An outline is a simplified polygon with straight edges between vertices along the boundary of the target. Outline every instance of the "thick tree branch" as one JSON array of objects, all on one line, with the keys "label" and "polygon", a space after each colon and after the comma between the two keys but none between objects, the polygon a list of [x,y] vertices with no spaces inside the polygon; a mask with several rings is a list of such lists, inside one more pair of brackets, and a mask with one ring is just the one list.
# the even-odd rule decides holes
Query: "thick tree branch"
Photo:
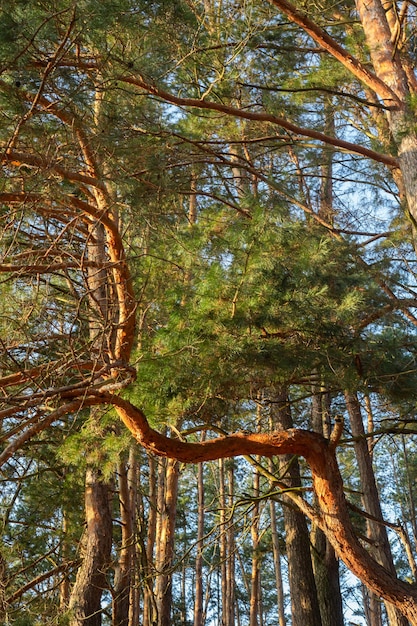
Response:
[{"label": "thick tree branch", "polygon": [[102,183],[92,176],[69,170],[39,155],[18,152],[13,150],[3,153],[1,159],[3,163],[14,165],[14,166],[27,165],[47,171],[53,172],[59,175],[62,179],[80,183],[84,185],[105,189]]},{"label": "thick tree branch", "polygon": [[165,101],[175,105],[209,110],[244,119],[256,121],[267,122],[281,127],[292,133],[304,136],[338,148],[347,152],[360,155],[370,159],[384,164],[394,168],[398,167],[397,159],[389,155],[382,154],[373,150],[357,144],[332,137],[318,131],[298,126],[279,116],[269,113],[250,111],[245,109],[241,109],[220,103],[196,98],[187,98],[178,96],[166,91],[147,81],[141,76],[120,76],[118,80],[131,84],[144,90]]},{"label": "thick tree branch", "polygon": [[26,442],[41,432],[45,430],[55,421],[65,416],[76,412],[82,408],[89,406],[97,405],[97,400],[94,398],[79,398],[60,407],[53,411],[43,419],[27,428],[22,434],[14,439],[0,454],[0,467],[10,459],[16,451],[22,447]]},{"label": "thick tree branch", "polygon": [[396,578],[372,558],[359,541],[349,518],[348,508],[344,495],[342,480],[335,455],[334,446],[322,436],[313,432],[296,429],[267,433],[256,433],[250,434],[236,433],[228,436],[192,443],[170,438],[159,433],[150,427],[143,412],[126,400],[108,393],[97,392],[97,400],[113,405],[122,420],[139,443],[148,450],[158,455],[193,463],[242,455],[259,455],[269,457],[286,453],[304,456],[312,471],[313,485],[323,522],[323,529],[338,554],[352,572],[377,594],[398,607],[413,623],[417,623],[417,588]]},{"label": "thick tree branch", "polygon": [[364,66],[361,62],[348,52],[333,38],[308,17],[307,14],[299,10],[286,0],[267,0],[273,5],[286,15],[290,21],[298,25],[315,41],[335,58],[357,78],[380,96],[388,107],[401,108],[401,101],[393,90],[382,80]]},{"label": "thick tree branch", "polygon": [[6,604],[11,604],[21,597],[25,592],[33,588],[48,579],[53,577],[72,568],[78,567],[81,561],[79,560],[73,560],[75,561],[66,562],[62,564],[57,566],[50,570],[46,572],[44,572],[28,582],[17,590],[14,593],[7,597]]}]

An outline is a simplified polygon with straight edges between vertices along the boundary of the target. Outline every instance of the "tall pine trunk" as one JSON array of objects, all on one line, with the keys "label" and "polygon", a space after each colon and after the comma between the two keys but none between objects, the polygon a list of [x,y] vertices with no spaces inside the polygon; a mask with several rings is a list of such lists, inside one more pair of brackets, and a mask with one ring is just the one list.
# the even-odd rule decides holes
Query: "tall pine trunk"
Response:
[{"label": "tall pine trunk", "polygon": [[[110,486],[104,481],[96,461],[93,465],[87,465],[85,484],[85,505],[86,529],[82,543],[83,561],[77,573],[75,584],[72,590],[69,602],[71,614],[71,626],[102,626],[101,600],[103,591],[108,587],[106,575],[110,562],[112,539],[112,521],[110,507]],[[91,354],[99,359],[107,345],[107,326],[109,309],[108,288],[108,277],[105,269],[106,253],[105,232],[102,224],[94,221],[89,226],[88,260],[96,264],[87,270],[87,285],[89,292],[90,315],[88,325],[88,329],[91,345]],[[90,418],[92,423],[99,424],[101,414],[99,409],[90,409]],[[96,433],[101,434],[99,427]]]},{"label": "tall pine trunk", "polygon": [[406,59],[403,63],[396,45],[396,37],[393,30],[396,20],[396,9],[389,3],[384,3],[379,0],[357,0],[356,4],[364,32],[366,41],[376,76],[386,84],[398,99],[396,103],[385,99],[385,103],[393,108],[387,112],[388,125],[397,147],[399,164],[408,210],[412,220],[415,243],[417,248],[417,135],[415,129],[415,113],[410,105],[412,95],[416,94],[417,87],[414,72],[407,71]]},{"label": "tall pine trunk", "polygon": [[141,565],[143,580],[143,626],[151,626],[156,620],[156,604],[154,590],[154,552],[156,541],[157,511],[158,510],[157,493],[157,474],[156,469],[157,465],[155,457],[149,453],[148,457],[149,477],[148,485],[149,491],[148,495],[149,501],[147,516],[147,528],[145,528],[145,520],[142,519],[140,536],[141,554]]},{"label": "tall pine trunk", "polygon": [[235,549],[233,517],[229,518],[228,511],[233,511],[233,494],[234,472],[234,464],[233,459],[225,461],[222,459],[219,460],[219,496],[220,518],[220,551],[221,573],[221,626],[234,626],[235,622]]},{"label": "tall pine trunk", "polygon": [[113,591],[113,603],[112,626],[129,626],[129,620],[132,576],[133,571],[134,541],[134,523],[136,504],[136,464],[134,446],[130,447],[128,463],[120,461],[118,465],[118,478],[121,533],[121,540],[115,572]]},{"label": "tall pine trunk", "polygon": [[363,610],[364,616],[366,620],[366,626],[383,626],[382,621],[382,606],[381,602],[377,596],[368,590],[365,585],[361,584],[362,599],[363,605]]},{"label": "tall pine trunk", "polygon": [[275,503],[271,498],[270,503],[271,531],[273,558],[275,574],[277,600],[278,626],[286,626],[285,607],[285,599],[281,563],[281,553],[279,545],[279,536],[277,528],[277,524]]},{"label": "tall pine trunk", "polygon": [[161,481],[160,485],[163,492],[158,500],[162,503],[159,513],[160,518],[157,532],[156,553],[155,558],[156,580],[156,587],[155,592],[157,612],[157,626],[170,626],[171,622],[172,588],[172,570],[174,558],[174,535],[176,520],[178,486],[179,472],[179,463],[173,459],[168,459],[165,464],[166,468],[165,480]]},{"label": "tall pine trunk", "polygon": [[250,626],[259,626],[259,621],[261,602],[261,583],[260,579],[261,573],[260,542],[260,534],[259,530],[260,514],[259,500],[255,500],[259,495],[259,472],[255,467],[253,475],[253,495],[255,499],[253,507],[251,525],[252,551],[251,585],[250,590],[250,613],[249,622]]},{"label": "tall pine trunk", "polygon": [[110,559],[112,539],[112,520],[110,506],[110,492],[109,485],[103,481],[100,471],[91,467],[86,470],[85,498],[86,528],[81,547],[83,561],[77,573],[76,580],[71,594],[69,606],[71,613],[70,626],[101,626],[102,622],[101,600],[103,591],[108,588],[106,574]]},{"label": "tall pine trunk", "polygon": [[[299,511],[283,495],[283,500],[286,505],[283,510],[287,552],[289,581],[291,596],[292,618],[293,626],[322,626],[316,586],[313,571],[310,549],[310,538],[305,516]],[[271,414],[274,428],[280,430],[288,429],[293,427],[292,418],[288,402],[286,390],[275,390],[271,402]],[[297,460],[288,455],[281,455],[279,459],[281,471],[285,471],[285,480],[289,487],[297,488],[301,486],[301,482],[299,465]]]},{"label": "tall pine trunk", "polygon": [[204,616],[204,612],[203,601],[204,597],[203,580],[203,560],[204,538],[204,505],[205,501],[204,494],[204,477],[203,464],[199,463],[197,467],[197,538],[195,568],[195,591],[194,614],[194,626],[203,626]]}]

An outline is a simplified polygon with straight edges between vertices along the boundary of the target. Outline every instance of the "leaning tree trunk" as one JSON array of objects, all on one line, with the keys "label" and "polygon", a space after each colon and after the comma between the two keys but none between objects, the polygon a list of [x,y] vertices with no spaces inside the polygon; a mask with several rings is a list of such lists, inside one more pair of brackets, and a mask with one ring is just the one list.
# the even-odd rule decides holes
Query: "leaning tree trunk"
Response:
[{"label": "leaning tree trunk", "polygon": [[[295,509],[291,501],[284,494],[282,498],[286,505],[283,510],[288,562],[289,580],[291,594],[292,620],[293,626],[322,626],[316,586],[313,571],[310,549],[310,537],[305,517],[300,511]],[[271,397],[271,414],[274,427],[282,430],[292,428],[292,419],[289,407],[287,395],[285,391],[274,392],[274,398]],[[298,461],[289,455],[284,455],[279,458],[281,471],[285,471],[288,487],[297,488],[301,486],[300,471]]]}]

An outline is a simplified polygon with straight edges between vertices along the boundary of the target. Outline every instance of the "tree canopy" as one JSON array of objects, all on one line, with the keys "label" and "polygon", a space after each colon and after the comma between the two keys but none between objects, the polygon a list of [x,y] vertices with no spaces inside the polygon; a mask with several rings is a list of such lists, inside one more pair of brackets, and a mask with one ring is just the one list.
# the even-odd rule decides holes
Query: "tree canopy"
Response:
[{"label": "tree canopy", "polygon": [[[0,364],[2,464],[4,480],[0,600],[5,615],[19,614],[19,603],[28,597],[43,618],[52,610],[38,592],[42,582],[63,575],[72,591],[61,591],[61,613],[75,624],[132,626],[139,617],[125,606],[152,606],[134,596],[132,537],[141,524],[152,530],[153,461],[149,461],[149,504],[142,504],[142,522],[125,519],[129,488],[119,478],[120,531],[112,531],[111,493],[116,475],[134,481],[128,471],[146,465],[144,451],[166,458],[166,496],[177,502],[178,461],[192,464],[242,456],[254,463],[264,480],[262,497],[268,499],[273,486],[308,518],[308,531],[317,527],[349,570],[386,603],[389,625],[417,624],[414,537],[388,556],[381,556],[370,518],[377,524],[388,512],[370,504],[386,486],[377,464],[388,462],[381,442],[395,442],[401,452],[390,451],[403,482],[415,471],[407,453],[415,444],[417,164],[415,45],[416,3],[373,0],[351,2],[223,1],[98,2],[94,0],[31,3],[5,0],[0,8],[1,244]],[[415,534],[414,489],[409,481],[407,506],[402,504],[401,537]],[[298,456],[304,472],[288,486],[284,469],[273,465],[275,457]],[[345,495],[351,451],[357,456],[360,500]],[[94,617],[86,617],[88,589],[99,588]],[[86,528],[84,539],[77,532],[85,494]],[[156,568],[159,573],[171,568],[169,549]],[[102,610],[103,597],[113,589],[112,610]],[[202,521],[194,523],[196,545],[203,540]],[[227,497],[219,488],[219,509],[225,510]],[[43,544],[51,545],[52,570]],[[43,517],[46,529],[34,532]]]}]

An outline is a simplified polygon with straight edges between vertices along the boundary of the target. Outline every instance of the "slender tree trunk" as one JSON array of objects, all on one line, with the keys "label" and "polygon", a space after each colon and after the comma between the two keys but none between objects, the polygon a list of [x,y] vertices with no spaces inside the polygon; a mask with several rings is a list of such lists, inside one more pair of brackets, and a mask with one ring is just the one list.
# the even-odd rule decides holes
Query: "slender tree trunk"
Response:
[{"label": "slender tree trunk", "polygon": [[[67,572],[64,572],[63,578],[60,584],[59,591],[59,602],[60,610],[63,614],[67,610],[69,602],[70,596],[70,582],[69,577]],[[67,523],[68,525],[67,515],[65,510],[63,510],[62,517],[62,532],[64,539],[63,539],[61,560],[63,562],[68,561],[69,547],[66,535],[67,535]]]},{"label": "slender tree trunk", "polygon": [[172,571],[174,552],[174,535],[176,520],[176,516],[179,470],[179,463],[169,458],[166,462],[166,478],[162,509],[159,511],[160,519],[159,528],[157,531],[157,548],[155,561],[155,565],[157,574],[155,595],[158,614],[157,626],[170,626],[171,620],[172,590]]},{"label": "slender tree trunk", "polygon": [[226,564],[228,555],[227,550],[226,525],[226,496],[225,473],[225,463],[223,459],[219,459],[219,507],[220,511],[219,518],[220,531],[219,546],[220,564],[221,586],[221,626],[230,626],[227,622],[228,587],[227,586],[227,569]]},{"label": "slender tree trunk", "polygon": [[408,502],[409,514],[410,522],[412,530],[414,545],[417,545],[417,507],[415,501],[413,486],[413,482],[412,476],[410,470],[410,465],[407,448],[404,436],[401,438],[404,461],[404,469],[405,477],[407,488],[407,494],[406,498]]},{"label": "slender tree trunk", "polygon": [[194,626],[203,626],[203,601],[204,595],[202,574],[203,572],[204,524],[204,505],[205,501],[204,496],[204,467],[202,463],[197,464],[197,498],[198,502],[197,521],[197,537],[195,569],[195,592],[194,615]]},{"label": "slender tree trunk", "polygon": [[[352,435],[356,438],[354,445],[360,475],[363,505],[366,511],[377,520],[381,520],[381,524],[367,518],[367,533],[374,546],[374,555],[377,561],[396,577],[396,573],[387,533],[383,520],[381,506],[370,454],[365,435],[360,404],[356,394],[345,392],[345,398],[350,420]],[[409,623],[396,607],[386,602],[386,608],[389,620],[390,626],[405,626]]]},{"label": "slender tree trunk", "polygon": [[158,512],[157,489],[156,458],[150,454],[148,456],[149,478],[149,504],[147,516],[146,543],[143,541],[144,523],[142,523],[142,568],[144,584],[143,599],[143,626],[150,626],[156,622],[156,602],[154,592],[154,551],[156,540],[157,512]]},{"label": "slender tree trunk", "polygon": [[279,546],[279,538],[277,526],[275,503],[271,498],[270,503],[271,533],[272,541],[273,559],[274,563],[277,597],[278,626],[286,626],[285,609],[285,599],[281,563],[281,554]]},{"label": "slender tree trunk", "polygon": [[6,596],[7,578],[7,567],[6,562],[1,552],[0,554],[0,618],[4,624],[8,624],[8,616]]},{"label": "slender tree trunk", "polygon": [[[287,504],[284,508],[284,524],[285,528],[290,590],[291,594],[292,620],[293,626],[321,626],[320,611],[310,552],[310,540],[308,528],[304,515],[299,511],[297,511],[284,495],[283,499]],[[271,414],[274,427],[278,429],[287,429],[293,426],[286,391],[276,391],[271,398]],[[295,488],[301,485],[299,465],[296,459],[288,455],[281,455],[279,459],[281,471],[286,471],[288,485]]]},{"label": "slender tree trunk", "polygon": [[234,626],[235,610],[235,557],[234,530],[233,519],[228,519],[227,511],[232,511],[233,503],[233,460],[224,461],[222,458],[219,462],[219,476],[220,488],[219,495],[220,517],[220,550],[221,572],[221,589],[222,603],[221,622],[222,626]]},{"label": "slender tree trunk", "polygon": [[377,596],[368,590],[365,585],[361,584],[362,597],[364,614],[366,621],[366,626],[382,626],[382,622],[381,601],[377,597]]},{"label": "slender tree trunk", "polygon": [[141,453],[139,453],[137,446],[131,445],[129,452],[129,462],[128,475],[129,495],[131,503],[133,524],[132,533],[132,566],[129,596],[129,607],[128,626],[136,626],[139,624],[140,614],[141,586],[139,585],[140,565],[139,535],[140,529],[140,523],[139,519],[143,514],[143,507],[142,498],[139,494],[139,478]]},{"label": "slender tree trunk", "polygon": [[130,592],[133,567],[134,541],[134,518],[136,503],[135,469],[136,465],[134,457],[134,446],[130,447],[128,464],[120,460],[118,467],[119,498],[121,529],[121,543],[119,553],[118,562],[115,571],[113,594],[113,611],[112,620],[113,626],[129,626]]},{"label": "slender tree trunk", "polygon": [[[227,564],[227,586],[228,590],[227,607],[227,625],[234,626],[236,609],[235,602],[235,545],[235,530],[233,518],[230,518],[227,528],[227,552],[228,556],[226,564]],[[226,464],[226,469],[228,493],[228,507],[229,511],[233,511],[234,497],[234,467],[235,463],[234,459],[229,459]]]},{"label": "slender tree trunk", "polygon": [[[251,586],[250,589],[250,613],[249,622],[250,626],[259,626],[260,622],[259,620],[261,601],[260,594],[261,590],[260,579],[261,566],[259,528],[259,518],[260,514],[259,501],[255,501],[253,508],[251,524],[252,552]],[[256,499],[259,495],[259,472],[255,467],[253,475],[253,494]]]},{"label": "slender tree trunk", "polygon": [[85,503],[86,521],[87,525],[83,540],[82,550],[83,554],[83,561],[78,571],[75,583],[71,594],[69,606],[71,613],[70,626],[101,626],[102,621],[101,600],[103,591],[108,588],[106,574],[110,559],[112,536],[112,522],[110,506],[110,492],[108,484],[103,481],[99,470],[92,468],[88,468],[86,474]]}]

